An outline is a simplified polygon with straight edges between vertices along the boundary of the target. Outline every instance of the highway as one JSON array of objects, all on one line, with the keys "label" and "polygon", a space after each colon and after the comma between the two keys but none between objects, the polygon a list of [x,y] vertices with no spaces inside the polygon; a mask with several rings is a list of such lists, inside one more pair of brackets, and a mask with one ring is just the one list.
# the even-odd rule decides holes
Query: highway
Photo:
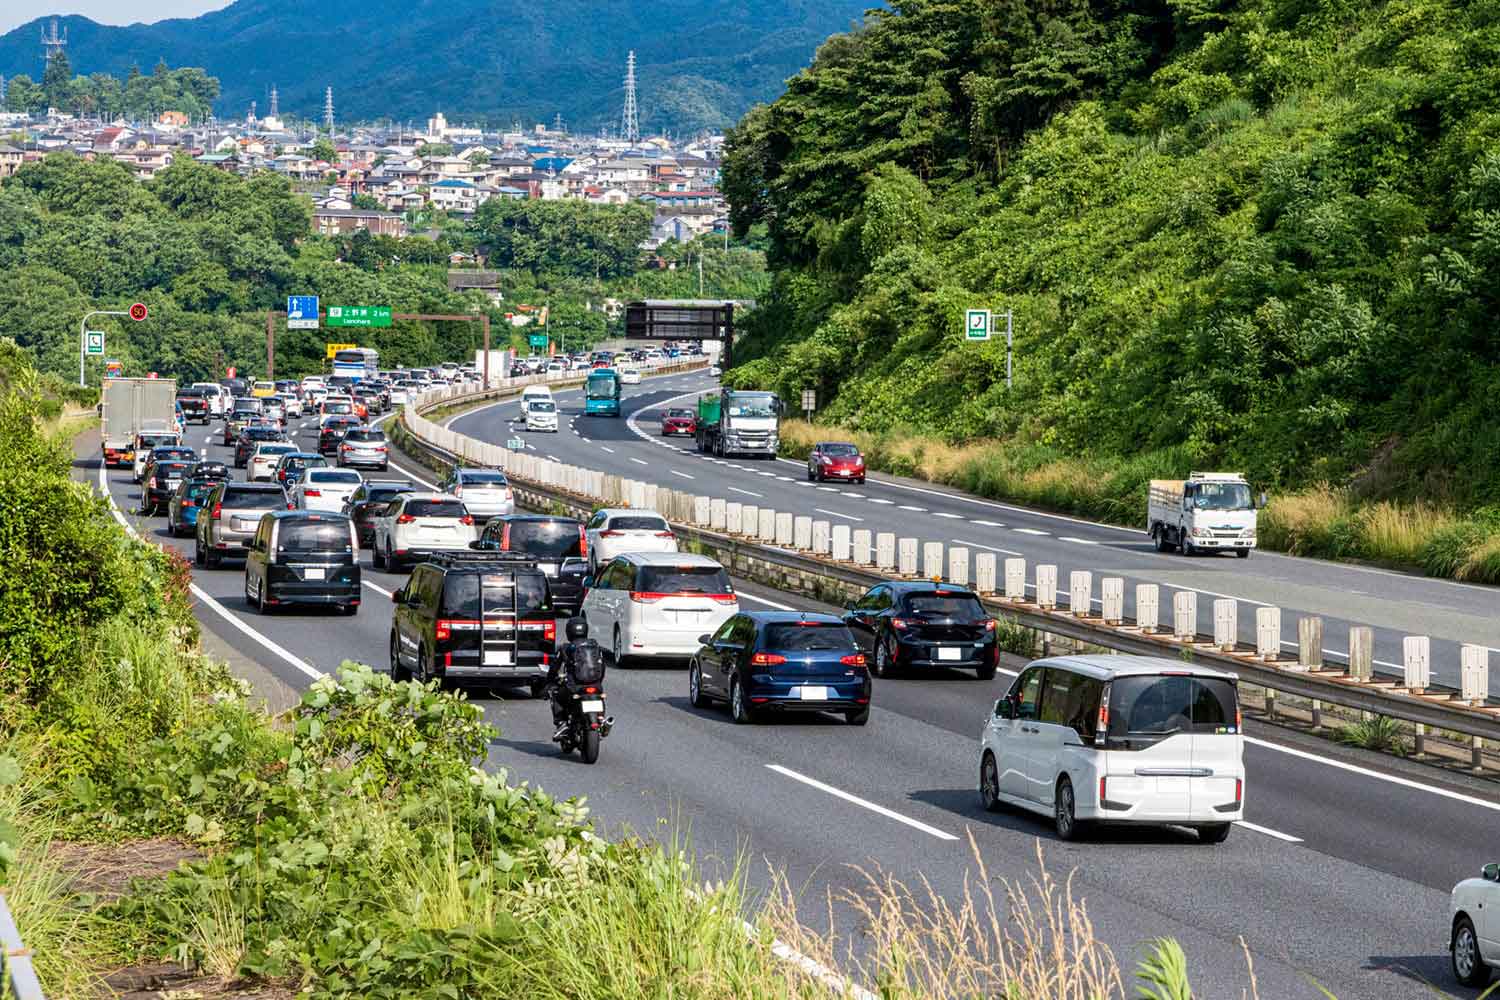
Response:
[{"label": "highway", "polygon": [[[611,670],[606,686],[617,725],[594,767],[557,753],[545,704],[510,690],[471,693],[501,732],[487,763],[559,795],[586,795],[604,832],[663,836],[690,831],[695,851],[710,864],[745,853],[756,885],[764,885],[765,861],[784,870],[816,918],[822,889],[856,883],[851,865],[878,866],[908,879],[922,874],[952,899],[972,869],[967,838],[972,834],[994,878],[1025,878],[1033,872],[1037,840],[1058,876],[1072,870],[1096,925],[1128,971],[1147,937],[1175,935],[1188,952],[1199,997],[1239,997],[1246,980],[1238,937],[1250,943],[1262,998],[1321,997],[1312,980],[1341,997],[1407,999],[1425,994],[1418,977],[1455,995],[1443,950],[1448,888],[1491,859],[1499,807],[1493,787],[1252,724],[1246,754],[1248,823],[1220,847],[1201,847],[1189,833],[1104,833],[1078,843],[1057,843],[1047,823],[1026,813],[984,814],[975,797],[975,753],[980,722],[1011,676],[982,683],[965,674],[879,681],[870,726],[855,729],[827,718],[735,727],[724,712],[689,708],[683,668]],[[1288,592],[1334,601],[1341,580],[1400,589],[1403,604],[1442,595],[1457,627],[1443,637],[1474,639],[1469,626],[1493,592],[1261,554],[1249,560],[1191,560],[1150,553],[1141,535],[1021,512],[875,481],[833,494],[800,485],[800,468],[749,461],[716,466],[695,454],[669,453],[649,439],[651,406],[707,383],[697,376],[634,387],[626,402],[649,438],[634,434],[628,421],[580,417],[577,393],[559,393],[565,428],[556,435],[525,435],[537,453],[634,475],[693,476],[676,485],[718,495],[731,486],[762,495],[752,502],[802,513],[804,503],[864,520],[861,526],[938,538],[935,527],[1059,564],[1062,572],[1084,566],[1157,582],[1263,594],[1289,605]],[[365,557],[366,603],[354,619],[300,610],[259,617],[244,603],[241,565],[195,572],[200,619],[225,641],[297,688],[347,658],[387,664],[391,593],[405,577],[375,571]],[[77,471],[131,512],[139,492],[126,470],[102,470],[90,451]],[[513,435],[504,404],[454,419],[455,429],[497,442]],[[1359,599],[1340,597],[1350,619],[1383,621],[1382,643],[1403,626],[1379,608],[1395,598]],[[746,607],[819,607],[803,599],[738,582]],[[144,535],[191,554],[191,540],[166,537],[163,519],[128,516]],[[229,460],[212,426],[189,428],[188,441],[211,458]],[[434,477],[413,464],[388,475],[430,484]]]}]

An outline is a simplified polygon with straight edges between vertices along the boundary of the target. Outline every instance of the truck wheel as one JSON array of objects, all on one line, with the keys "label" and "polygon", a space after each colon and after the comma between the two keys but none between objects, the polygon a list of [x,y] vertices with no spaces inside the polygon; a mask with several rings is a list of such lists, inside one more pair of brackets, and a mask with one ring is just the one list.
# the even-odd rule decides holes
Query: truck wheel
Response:
[{"label": "truck wheel", "polygon": [[1246,549],[1236,549],[1236,556],[1239,558],[1249,558],[1252,550]]},{"label": "truck wheel", "polygon": [[1173,547],[1167,542],[1165,529],[1159,526],[1152,529],[1152,538],[1155,550],[1159,553],[1166,553]]},{"label": "truck wheel", "polygon": [[1197,548],[1188,540],[1189,536],[1184,531],[1179,531],[1178,539],[1178,543],[1181,554],[1187,557],[1192,557],[1197,555]]}]

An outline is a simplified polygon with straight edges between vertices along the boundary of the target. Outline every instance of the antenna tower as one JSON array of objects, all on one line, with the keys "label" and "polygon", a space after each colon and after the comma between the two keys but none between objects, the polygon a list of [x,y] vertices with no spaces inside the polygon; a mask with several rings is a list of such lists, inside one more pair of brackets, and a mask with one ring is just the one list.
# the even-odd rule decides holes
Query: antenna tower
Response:
[{"label": "antenna tower", "polygon": [[274,83],[271,87],[269,97],[269,109],[268,116],[274,118],[279,116],[278,99],[278,90]]},{"label": "antenna tower", "polygon": [[625,83],[625,100],[622,117],[622,138],[633,146],[640,140],[638,115],[635,64],[635,55],[632,49],[628,55]]},{"label": "antenna tower", "polygon": [[256,120],[257,103],[253,99],[250,103],[249,112],[247,121],[252,122]]},{"label": "antenna tower", "polygon": [[330,85],[325,92],[324,115],[324,126],[331,134],[334,127],[334,109],[332,89]]},{"label": "antenna tower", "polygon": [[53,56],[62,53],[67,43],[67,30],[65,26],[59,36],[59,27],[58,18],[52,17],[48,26],[43,28],[41,34],[41,39],[44,50],[44,60],[49,62]]},{"label": "antenna tower", "polygon": [[564,133],[564,123],[560,112],[556,114],[554,122],[554,131],[558,133]]}]

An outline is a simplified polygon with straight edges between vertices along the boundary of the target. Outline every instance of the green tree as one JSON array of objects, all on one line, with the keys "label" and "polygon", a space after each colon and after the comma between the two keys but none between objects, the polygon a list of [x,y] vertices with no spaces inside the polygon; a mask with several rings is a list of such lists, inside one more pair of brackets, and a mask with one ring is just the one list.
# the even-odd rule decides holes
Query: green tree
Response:
[{"label": "green tree", "polygon": [[332,141],[325,137],[320,137],[314,142],[310,152],[311,157],[315,160],[319,160],[329,163],[337,162],[337,150]]},{"label": "green tree", "polygon": [[8,111],[23,113],[34,113],[45,110],[47,98],[44,88],[25,74],[17,74],[7,80],[5,106]]},{"label": "green tree", "polygon": [[45,68],[42,85],[49,106],[61,108],[69,107],[72,94],[72,74],[66,51],[58,50],[49,57]]}]

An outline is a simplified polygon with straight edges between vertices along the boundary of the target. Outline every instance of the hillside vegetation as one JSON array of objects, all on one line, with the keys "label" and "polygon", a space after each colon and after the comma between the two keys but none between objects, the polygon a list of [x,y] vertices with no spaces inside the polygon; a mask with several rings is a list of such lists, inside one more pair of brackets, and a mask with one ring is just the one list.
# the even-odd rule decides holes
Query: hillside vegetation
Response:
[{"label": "hillside vegetation", "polygon": [[[917,438],[933,447],[985,445],[992,460],[971,463],[964,485],[1139,520],[1146,479],[1212,466],[1240,468],[1274,491],[1331,484],[1330,507],[1347,512],[1379,499],[1466,513],[1472,543],[1500,522],[1500,1],[1460,0],[1068,0],[1043,6],[998,0],[898,0],[861,30],[830,39],[779,100],[750,112],[734,130],[725,174],[737,228],[768,225],[773,286],[753,319],[731,382],[820,391],[820,418],[889,442]],[[1015,310],[1015,381],[1005,388],[1005,342],[963,343],[964,309]],[[1359,524],[1316,550],[1363,554]]]}]

